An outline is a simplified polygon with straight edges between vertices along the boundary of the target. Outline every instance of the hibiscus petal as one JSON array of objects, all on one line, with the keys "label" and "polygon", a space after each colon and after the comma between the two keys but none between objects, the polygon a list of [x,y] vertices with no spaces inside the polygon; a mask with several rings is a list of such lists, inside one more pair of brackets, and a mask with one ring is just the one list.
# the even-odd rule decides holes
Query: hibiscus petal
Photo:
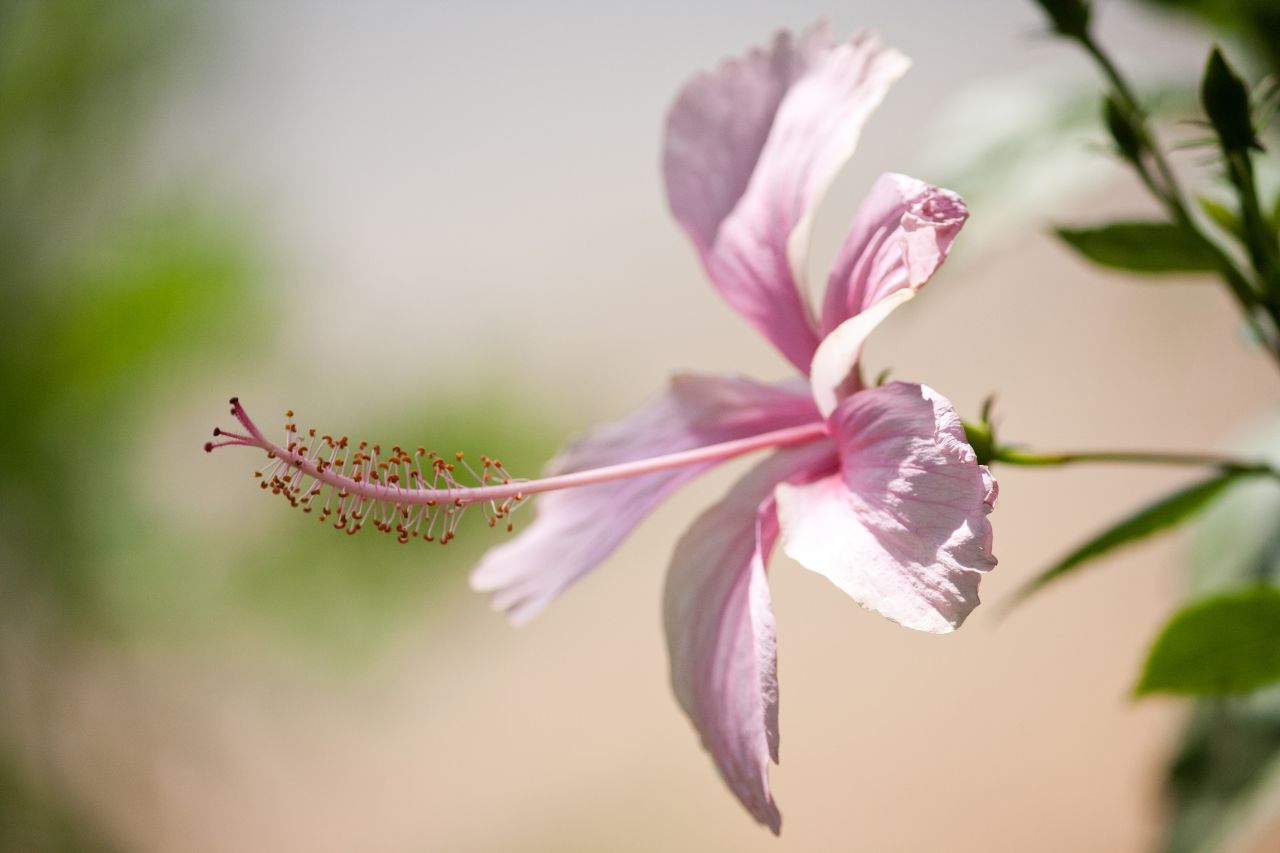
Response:
[{"label": "hibiscus petal", "polygon": [[918,289],[924,285],[945,260],[952,243],[967,219],[968,211],[959,195],[904,175],[887,173],[877,181],[860,207],[833,266],[823,304],[821,333],[825,336],[846,320],[880,302],[891,293],[903,288]]},{"label": "hibiscus petal", "polygon": [[807,371],[818,341],[815,324],[802,291],[810,215],[835,174],[852,153],[864,123],[891,83],[907,69],[908,61],[870,34],[859,34],[846,43],[833,44],[827,26],[818,24],[798,37],[783,31],[768,50],[759,49],[692,80],[681,93],[669,115],[664,151],[664,174],[670,209],[692,239],[715,286],[733,306],[764,333],[800,370]]},{"label": "hibiscus petal", "polygon": [[802,486],[779,485],[777,499],[785,552],[802,565],[827,577],[862,605],[908,627],[940,634],[956,629],[977,604],[979,579],[997,563],[991,552],[992,532],[987,516],[993,508],[998,488],[986,467],[978,464],[956,412],[948,401],[926,386],[894,383],[856,393],[842,402],[828,421],[842,460],[840,473]]},{"label": "hibiscus petal", "polygon": [[810,371],[810,384],[815,403],[824,417],[829,417],[841,401],[862,387],[858,365],[863,346],[872,331],[893,311],[914,296],[915,290],[904,288],[893,292],[877,303],[845,321],[823,339],[814,356]]},{"label": "hibiscus petal", "polygon": [[[507,611],[514,622],[526,622],[569,585],[599,565],[646,515],[682,484],[716,463],[707,463],[541,495],[537,499],[536,519],[513,540],[490,549],[470,575],[473,589],[492,592],[493,607]],[[804,384],[763,385],[744,378],[685,375],[674,378],[670,390],[623,420],[599,427],[570,444],[548,466],[547,474],[562,474],[681,451],[821,419]]]},{"label": "hibiscus petal", "polygon": [[969,213],[958,195],[903,175],[889,174],[880,177],[861,206],[835,262],[824,301],[822,328],[824,336],[809,368],[813,393],[823,416],[829,416],[839,401],[861,387],[858,364],[863,346],[872,331],[896,308],[911,298],[938,270]]},{"label": "hibiscus petal", "polygon": [[764,566],[779,531],[771,491],[782,480],[812,479],[836,468],[835,448],[826,440],[811,446],[780,451],[753,469],[720,502],[700,516],[678,543],[669,571],[664,599],[664,615],[674,693],[694,724],[728,786],[755,818],[778,834],[781,817],[768,788],[768,760],[778,761],[776,646],[773,616]]}]

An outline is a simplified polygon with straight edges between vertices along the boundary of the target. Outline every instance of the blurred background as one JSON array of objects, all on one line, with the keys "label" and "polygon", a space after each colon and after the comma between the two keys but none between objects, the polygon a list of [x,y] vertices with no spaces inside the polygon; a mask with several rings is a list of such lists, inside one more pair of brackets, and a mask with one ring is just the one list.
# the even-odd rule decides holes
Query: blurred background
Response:
[{"label": "blurred background", "polygon": [[[1274,408],[1268,367],[1247,348],[1228,298],[1203,282],[1145,284],[1091,269],[1043,236],[1046,226],[1148,211],[1144,197],[1104,153],[1090,67],[1044,35],[1039,11],[1019,0],[600,4],[584,2],[130,2],[7,0],[0,11],[0,466],[0,847],[16,851],[529,851],[610,850],[1133,851],[1165,844],[1171,813],[1164,781],[1189,711],[1184,702],[1127,698],[1147,643],[1186,588],[1186,538],[1144,545],[1000,618],[1000,600],[1088,532],[1186,477],[1153,470],[1002,470],[995,545],[1002,564],[984,585],[985,606],[951,638],[913,634],[876,618],[778,554],[771,573],[780,640],[782,763],[771,776],[785,819],[780,841],[754,825],[721,783],[668,688],[659,591],[677,535],[742,470],[731,466],[695,483],[648,521],[609,563],[518,632],[466,588],[466,572],[494,536],[475,527],[446,550],[335,534],[253,488],[251,453],[200,451],[233,393],[269,425],[289,406],[322,431],[500,455],[515,473],[532,477],[566,436],[637,406],[683,368],[781,378],[787,367],[713,292],[664,206],[657,167],[665,110],[686,78],[787,28],[828,17],[839,34],[872,25],[916,62],[875,117],[815,224],[814,280],[820,281],[861,195],[881,171],[905,171],[963,192],[974,215],[944,274],[872,340],[867,368],[934,385],[970,416],[995,391],[1004,437],[1049,450],[1083,447],[1228,448]],[[1210,3],[1100,3],[1103,39],[1176,117],[1212,39],[1224,40],[1258,76],[1275,60],[1275,6],[1260,0]],[[1263,809],[1229,849],[1277,849]],[[1218,831],[1225,810],[1210,797],[1197,805],[1194,844]],[[1269,728],[1258,756],[1280,746]]]}]

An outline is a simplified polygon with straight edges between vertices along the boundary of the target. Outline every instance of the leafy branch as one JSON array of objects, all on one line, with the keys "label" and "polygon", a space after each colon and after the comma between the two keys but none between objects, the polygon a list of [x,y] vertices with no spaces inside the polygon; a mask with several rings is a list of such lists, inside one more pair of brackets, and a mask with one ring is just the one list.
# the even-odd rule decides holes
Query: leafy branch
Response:
[{"label": "leafy branch", "polygon": [[[1201,99],[1225,166],[1225,175],[1238,194],[1240,228],[1228,235],[1240,245],[1223,244],[1198,219],[1132,85],[1092,33],[1092,5],[1086,0],[1035,0],[1048,15],[1052,32],[1079,45],[1097,66],[1110,88],[1103,101],[1103,120],[1119,154],[1169,216],[1166,223],[1119,223],[1085,232],[1066,228],[1059,232],[1066,242],[1099,264],[1142,272],[1216,272],[1232,295],[1254,335],[1280,368],[1280,250],[1275,223],[1268,221],[1258,197],[1252,160],[1253,152],[1260,150],[1248,88],[1216,48],[1209,57],[1201,88]],[[1172,229],[1180,241],[1161,233],[1157,244],[1144,242],[1142,229]],[[1162,259],[1151,256],[1164,251]]]}]

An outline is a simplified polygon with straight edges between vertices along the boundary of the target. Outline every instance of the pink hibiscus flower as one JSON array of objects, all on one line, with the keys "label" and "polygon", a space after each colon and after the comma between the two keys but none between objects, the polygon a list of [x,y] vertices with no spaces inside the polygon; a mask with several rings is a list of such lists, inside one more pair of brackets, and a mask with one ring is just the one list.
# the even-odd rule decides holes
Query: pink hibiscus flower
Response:
[{"label": "pink hibiscus flower", "polygon": [[[866,389],[859,378],[858,355],[870,330],[926,283],[943,261],[968,212],[958,196],[904,176],[887,174],[876,183],[860,208],[834,263],[818,319],[802,295],[809,221],[821,195],[855,146],[863,123],[908,62],[869,34],[835,45],[823,26],[795,37],[783,32],[773,44],[690,81],[670,112],[664,155],[665,184],[672,212],[689,234],[716,289],[810,380],[804,384],[761,385],[739,377],[678,376],[668,393],[622,422],[600,428],[569,446],[550,467],[556,473],[574,472],[821,422],[821,435],[777,452],[745,476],[680,539],[669,570],[664,605],[673,687],[729,786],[755,818],[778,831],[781,817],[767,787],[767,761],[778,761],[776,637],[764,566],[780,531],[786,555],[826,577],[864,606],[908,627],[931,632],[951,632],[978,603],[978,579],[994,565],[989,520],[997,485],[970,448],[957,413],[946,399],[928,387],[898,382]],[[657,504],[715,461],[695,461],[687,466],[544,497],[534,522],[521,536],[488,552],[471,581],[517,620],[526,620],[575,580],[595,568]]]},{"label": "pink hibiscus flower", "polygon": [[[602,563],[645,516],[681,485],[719,462],[757,450],[774,450],[686,531],[676,547],[666,584],[664,612],[674,690],[730,788],[755,818],[778,833],[781,817],[768,788],[767,762],[778,760],[778,695],[773,618],[765,564],[779,536],[788,557],[829,579],[861,605],[909,628],[939,633],[955,630],[978,603],[978,580],[995,565],[989,520],[997,485],[968,444],[960,418],[947,400],[927,386],[897,382],[867,388],[860,377],[859,356],[866,337],[892,310],[915,295],[942,263],[968,212],[957,195],[900,175],[883,175],[862,204],[832,267],[820,312],[812,312],[803,294],[808,224],[821,195],[854,148],[863,123],[908,62],[869,34],[836,44],[821,25],[797,37],[782,32],[773,44],[690,81],[670,112],[664,155],[665,182],[672,212],[690,236],[716,289],[793,363],[804,377],[775,385],[737,377],[677,375],[668,391],[623,421],[597,428],[564,448],[541,480],[514,480],[497,461],[484,458],[480,474],[430,453],[348,446],[346,440],[288,430],[284,445],[266,439],[235,400],[232,411],[247,433],[216,431],[218,443],[264,448],[273,459],[262,482],[308,511],[323,501],[320,515],[352,533],[368,521],[398,537],[449,540],[463,511],[479,504],[493,525],[530,496],[539,495],[535,520],[517,537],[488,551],[470,579],[517,623],[530,619],[562,591]],[[456,479],[464,469],[474,476],[470,486]]]}]

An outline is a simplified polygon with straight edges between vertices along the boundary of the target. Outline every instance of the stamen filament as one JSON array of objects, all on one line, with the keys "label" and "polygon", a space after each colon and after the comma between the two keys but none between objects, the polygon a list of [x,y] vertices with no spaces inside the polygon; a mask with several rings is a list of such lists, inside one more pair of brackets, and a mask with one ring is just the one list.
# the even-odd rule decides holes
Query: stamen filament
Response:
[{"label": "stamen filament", "polygon": [[[226,446],[255,446],[266,452],[271,463],[257,474],[264,489],[269,488],[306,512],[325,487],[330,489],[318,516],[322,522],[336,514],[334,527],[356,533],[368,519],[382,532],[395,532],[402,543],[421,534],[425,541],[435,541],[438,523],[440,544],[450,541],[466,509],[479,503],[490,528],[502,520],[510,531],[510,516],[531,495],[563,489],[582,487],[694,465],[726,460],[758,450],[802,444],[827,436],[826,422],[818,421],[673,453],[539,479],[523,480],[511,476],[498,460],[483,456],[480,474],[458,453],[453,463],[421,448],[413,456],[397,445],[381,463],[381,446],[360,441],[358,447],[349,447],[347,438],[317,437],[313,429],[300,435],[288,411],[284,446],[267,439],[233,397],[231,412],[248,435],[215,430],[215,436],[224,440],[205,444],[206,451]],[[464,485],[454,478],[455,461],[460,473],[466,472],[478,485]]]},{"label": "stamen filament", "polygon": [[456,506],[514,498],[518,499],[538,493],[585,486],[708,462],[730,459],[756,450],[807,443],[827,435],[826,423],[820,421],[800,426],[780,429],[745,438],[635,461],[533,480],[513,480],[508,484],[490,486],[405,489],[373,482],[363,478],[357,481],[328,470],[321,470],[311,461],[297,452],[289,452],[269,441],[262,448],[279,456],[286,464],[317,480],[375,501],[406,504],[452,503]]}]

